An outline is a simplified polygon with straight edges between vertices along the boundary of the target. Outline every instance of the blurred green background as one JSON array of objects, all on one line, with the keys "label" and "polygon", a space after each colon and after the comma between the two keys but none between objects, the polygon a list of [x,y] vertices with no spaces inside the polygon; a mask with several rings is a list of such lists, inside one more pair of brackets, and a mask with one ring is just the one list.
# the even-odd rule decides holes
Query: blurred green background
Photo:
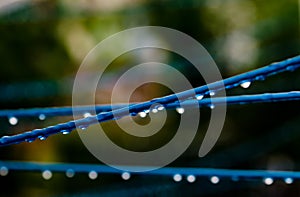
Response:
[{"label": "blurred green background", "polygon": [[[5,109],[63,106],[72,104],[72,85],[78,68],[89,51],[102,40],[115,33],[133,27],[152,25],[173,28],[191,36],[202,44],[214,59],[224,78],[299,54],[299,2],[295,0],[275,0],[271,1],[247,0],[167,0],[158,1],[152,0],[52,0],[2,0],[0,4],[0,108]],[[198,134],[193,143],[185,153],[169,166],[247,169],[300,170],[299,142],[300,138],[300,125],[299,102],[286,102],[284,103],[254,104],[228,107],[226,121],[221,136],[213,150],[205,158],[198,158],[197,153],[207,126],[210,114],[210,109],[201,109],[201,121]],[[10,171],[8,176],[0,177],[0,196],[96,196],[100,195],[145,196],[291,196],[300,194],[299,180],[289,186],[279,181],[270,186],[265,186],[261,180],[253,180],[234,182],[230,180],[222,180],[218,185],[212,185],[206,177],[199,178],[192,184],[185,182],[175,183],[171,177],[149,176],[144,175],[134,176],[128,181],[124,181],[117,175],[101,175],[95,180],[90,180],[86,174],[76,174],[73,179],[66,178],[64,174],[55,173],[50,180],[44,180],[40,173],[20,172]],[[80,140],[77,132],[67,136],[55,135],[43,142],[38,141],[0,148],[0,160],[6,160],[57,162],[100,163],[87,150]],[[300,70],[292,73],[285,73],[252,84],[249,89],[237,88],[226,92],[231,95],[300,90]],[[115,139],[129,149],[147,150],[164,143],[172,137],[179,115],[169,111],[170,119],[160,135],[146,142],[138,143],[122,134],[113,122],[102,124]],[[36,118],[21,118],[16,126],[11,126],[5,118],[0,119],[0,135],[7,135],[52,125],[69,120],[71,117],[51,118],[41,121]],[[99,103],[109,102],[109,95],[115,79],[122,71],[137,61],[130,56],[117,59],[107,72],[107,83],[99,99]],[[170,90],[155,83],[139,87],[132,101],[139,101],[168,94]],[[203,84],[202,79],[192,73],[180,58],[170,58],[170,63],[188,77],[193,85],[197,86]],[[146,120],[139,122],[145,125]]]}]

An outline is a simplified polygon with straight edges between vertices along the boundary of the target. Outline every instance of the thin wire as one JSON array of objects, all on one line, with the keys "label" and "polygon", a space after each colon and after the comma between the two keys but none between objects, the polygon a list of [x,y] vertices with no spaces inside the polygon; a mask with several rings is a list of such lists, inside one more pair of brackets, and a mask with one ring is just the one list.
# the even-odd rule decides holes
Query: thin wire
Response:
[{"label": "thin wire", "polygon": [[76,128],[77,125],[80,128],[86,128],[91,125],[111,120],[119,119],[125,116],[131,115],[135,115],[139,113],[150,109],[154,105],[161,105],[166,106],[173,103],[178,102],[178,100],[183,101],[189,99],[194,99],[193,97],[196,93],[196,97],[208,95],[213,91],[215,93],[225,88],[230,89],[235,87],[244,83],[250,83],[257,80],[263,80],[267,77],[286,71],[294,71],[300,67],[300,56],[296,56],[296,57],[285,60],[281,62],[274,63],[270,65],[251,71],[209,84],[185,91],[167,96],[153,99],[145,102],[139,103],[122,108],[107,112],[100,113],[95,116],[91,116],[86,118],[81,119],[67,122],[41,129],[37,129],[19,134],[11,136],[4,136],[0,138],[0,146],[2,146],[20,143],[25,141],[32,142],[38,138],[42,139],[46,139],[48,136],[62,132],[70,132]]},{"label": "thin wire", "polygon": [[[108,112],[112,110],[134,105],[136,103],[132,103],[128,104],[102,105],[91,106],[93,105],[87,106],[62,107],[40,108],[23,109],[9,110],[0,110],[0,117],[38,117],[43,114],[45,117],[68,116],[72,116],[74,112],[74,114],[81,114],[83,115],[87,113],[93,114],[94,112],[99,113],[104,112]],[[212,103],[217,106],[226,104],[229,105],[238,105],[254,103],[276,102],[296,100],[300,100],[300,91],[293,91],[291,92],[271,93],[267,93],[251,95],[232,96],[211,98],[205,98],[201,100],[197,100],[199,107],[210,107]],[[167,104],[165,106],[166,109],[174,109],[180,107],[186,108],[190,108],[195,107],[195,99],[193,100],[187,100],[180,103],[179,102]]]},{"label": "thin wire", "polygon": [[[209,176],[207,177],[216,176],[226,178],[235,178],[248,180],[250,178],[266,178],[283,179],[287,178],[300,179],[300,171],[282,171],[260,170],[248,170],[225,169],[205,168],[173,167],[165,167],[154,170],[145,172],[133,172],[132,174],[159,175],[168,176],[172,176],[178,174],[185,176],[191,175],[198,176]],[[123,171],[117,169],[106,165],[94,164],[86,164],[64,163],[51,163],[35,162],[13,161],[0,161],[0,168],[5,168],[7,171],[12,170],[19,171],[42,172],[46,170],[53,172],[66,172],[71,170],[75,173],[88,173],[94,171],[98,173],[107,174],[119,174],[123,172]],[[135,169],[134,165],[130,168]],[[140,165],[138,168],[141,169]]]}]

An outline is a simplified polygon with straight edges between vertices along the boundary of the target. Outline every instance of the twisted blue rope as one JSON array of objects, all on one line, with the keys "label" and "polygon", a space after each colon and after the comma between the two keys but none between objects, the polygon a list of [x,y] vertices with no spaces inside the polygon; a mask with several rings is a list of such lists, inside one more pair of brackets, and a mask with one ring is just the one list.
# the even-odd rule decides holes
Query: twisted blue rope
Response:
[{"label": "twisted blue rope", "polygon": [[[192,95],[201,96],[207,95],[211,93],[210,91],[218,92],[224,88],[228,89],[233,88],[246,82],[250,82],[258,80],[263,80],[267,77],[273,75],[286,71],[294,71],[300,67],[300,56],[296,56],[296,57],[285,60],[281,62],[274,63],[270,65],[251,71],[209,84],[185,91],[167,96],[154,99],[144,102],[126,106],[122,108],[107,112],[99,113],[98,115],[89,117],[82,119],[67,122],[41,129],[36,129],[32,131],[25,132],[17,135],[9,136],[4,136],[0,138],[0,146],[2,146],[20,143],[26,141],[31,142],[38,138],[42,139],[46,139],[48,136],[62,132],[63,133],[68,133],[75,129],[77,124],[78,127],[86,128],[90,125],[98,123],[121,118],[128,115],[135,115],[142,111],[149,110],[153,105],[158,104],[165,106],[171,105],[175,103],[179,100],[183,101],[189,99],[194,99]],[[271,94],[267,94],[264,99],[265,101],[272,98]],[[297,92],[289,94],[292,95],[298,94]],[[193,104],[194,108],[197,105]]]},{"label": "twisted blue rope", "polygon": [[[170,176],[177,174],[185,176],[193,175],[196,176],[209,176],[207,177],[216,176],[226,178],[242,179],[257,178],[261,179],[265,178],[284,179],[289,178],[296,179],[300,179],[300,172],[296,171],[282,171],[260,170],[249,170],[217,169],[211,168],[171,167],[158,168],[160,169],[144,172],[133,172],[133,174],[157,175]],[[42,172],[46,170],[53,172],[66,172],[71,171],[75,173],[88,173],[92,171],[103,174],[119,174],[124,172],[106,165],[94,164],[86,164],[64,163],[52,163],[34,162],[12,161],[0,161],[0,167],[1,169],[5,168],[8,173],[9,170],[37,172]],[[132,170],[136,167],[132,166]]]}]

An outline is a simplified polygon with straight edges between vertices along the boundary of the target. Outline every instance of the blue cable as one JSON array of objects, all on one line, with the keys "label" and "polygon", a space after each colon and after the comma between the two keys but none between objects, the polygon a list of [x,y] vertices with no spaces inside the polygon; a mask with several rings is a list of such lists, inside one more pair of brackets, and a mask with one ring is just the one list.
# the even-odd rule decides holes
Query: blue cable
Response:
[{"label": "blue cable", "polygon": [[[125,107],[111,111],[105,112],[100,113],[95,116],[93,116],[56,125],[41,129],[37,129],[19,134],[11,136],[4,136],[0,138],[0,146],[3,146],[20,143],[26,141],[31,142],[38,138],[42,139],[46,139],[48,136],[62,132],[64,133],[68,133],[75,129],[77,124],[78,127],[86,128],[90,125],[111,120],[118,119],[128,115],[135,115],[139,113],[150,109],[154,105],[163,105],[164,107],[171,105],[179,100],[183,101],[189,99],[193,99],[192,96],[196,94],[196,97],[202,96],[210,94],[210,91],[218,92],[224,88],[229,89],[245,83],[250,83],[257,80],[263,80],[267,77],[273,75],[286,71],[294,71],[300,67],[300,56],[296,56],[296,57],[285,60],[281,62],[274,63],[270,65],[251,71],[209,84],[185,91],[167,96],[153,99],[149,101],[138,103],[133,105],[129,105]],[[271,94],[264,95],[267,100],[272,98]],[[294,95],[298,93],[295,92],[288,95]],[[193,104],[194,108],[197,105]]]}]

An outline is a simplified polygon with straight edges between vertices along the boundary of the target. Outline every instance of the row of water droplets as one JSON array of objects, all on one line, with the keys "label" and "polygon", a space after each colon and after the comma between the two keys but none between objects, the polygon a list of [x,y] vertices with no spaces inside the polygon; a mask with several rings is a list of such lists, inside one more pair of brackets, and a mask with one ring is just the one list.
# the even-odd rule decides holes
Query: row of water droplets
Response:
[{"label": "row of water droplets", "polygon": [[[44,170],[43,172],[42,170],[42,177],[46,180],[50,180],[53,176],[53,175],[52,171],[48,170]],[[92,180],[94,180],[98,178],[98,172],[93,170],[92,170],[88,172],[88,177]],[[72,169],[67,169],[65,172],[65,176],[68,178],[73,178],[75,175],[75,171]],[[6,166],[2,166],[0,169],[0,176],[7,176],[9,172],[9,170]],[[212,176],[208,178],[212,184],[217,184],[221,181],[219,176]],[[263,178],[263,183],[266,185],[271,185],[274,183],[274,179],[271,177],[267,177]],[[180,182],[184,179],[183,175],[179,174],[174,174],[172,179],[176,182]],[[189,175],[185,176],[187,182],[192,183],[196,182],[196,176],[191,174],[192,175]],[[124,180],[128,180],[131,178],[131,174],[128,172],[125,172],[121,173],[121,178]],[[293,183],[294,182],[293,178],[287,177],[285,179],[284,177],[284,182],[289,185]],[[234,176],[233,178],[232,176],[232,181],[239,181],[239,178]]]}]

